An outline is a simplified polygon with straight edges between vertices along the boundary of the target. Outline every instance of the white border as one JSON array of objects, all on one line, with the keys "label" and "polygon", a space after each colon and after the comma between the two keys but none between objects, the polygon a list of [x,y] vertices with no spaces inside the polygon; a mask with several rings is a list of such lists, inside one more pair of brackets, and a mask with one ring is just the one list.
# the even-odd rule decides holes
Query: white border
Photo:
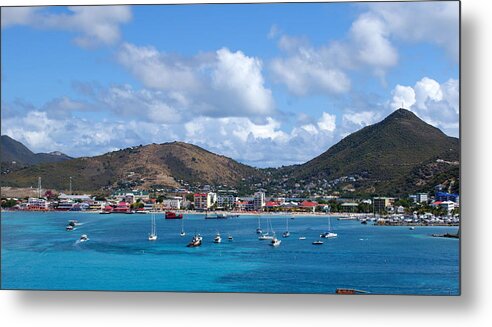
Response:
[{"label": "white border", "polygon": [[[462,191],[463,195],[462,262],[462,297],[377,296],[293,295],[149,293],[59,292],[26,292],[0,291],[0,325],[5,326],[85,326],[160,326],[164,327],[177,325],[196,326],[314,326],[423,326],[486,326],[492,322],[492,307],[487,300],[491,297],[492,286],[491,251],[492,230],[488,194],[492,182],[490,178],[490,151],[492,111],[489,102],[490,86],[488,82],[491,71],[490,62],[492,58],[490,30],[492,32],[491,1],[462,0],[462,73],[461,77],[462,93]],[[191,3],[199,1],[65,1],[48,1],[2,0],[1,6],[10,5],[162,3]],[[239,2],[210,0],[204,2]]]}]

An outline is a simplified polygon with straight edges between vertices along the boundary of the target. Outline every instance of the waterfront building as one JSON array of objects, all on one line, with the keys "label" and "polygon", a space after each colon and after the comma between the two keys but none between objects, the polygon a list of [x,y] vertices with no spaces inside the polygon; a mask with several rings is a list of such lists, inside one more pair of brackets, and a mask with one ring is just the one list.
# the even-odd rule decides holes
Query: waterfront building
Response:
[{"label": "waterfront building", "polygon": [[152,202],[148,202],[144,203],[144,205],[143,210],[146,211],[150,212],[151,211],[154,209],[154,203]]},{"label": "waterfront building", "polygon": [[29,198],[27,204],[27,209],[30,210],[48,210],[48,201],[44,200],[46,199],[38,198]]},{"label": "waterfront building", "polygon": [[443,208],[445,210],[449,213],[454,210],[455,206],[455,203],[451,201],[443,201],[439,203],[439,207]]},{"label": "waterfront building", "polygon": [[428,201],[428,194],[426,193],[417,193],[416,196],[416,202],[419,203],[427,203]]},{"label": "waterfront building", "polygon": [[91,200],[91,196],[86,194],[78,195],[73,195],[71,194],[69,195],[62,193],[57,198],[61,201],[89,201]]},{"label": "waterfront building", "polygon": [[129,198],[133,198],[133,201],[136,199],[141,199],[146,201],[150,199],[150,195],[148,191],[140,190],[131,190],[125,189],[127,190],[118,190],[112,193],[112,198],[118,199],[124,201],[129,197]]},{"label": "waterfront building", "polygon": [[341,204],[342,213],[343,212],[357,212],[358,210],[358,204],[353,202],[345,202]]},{"label": "waterfront building", "polygon": [[383,212],[387,210],[387,208],[392,207],[393,204],[395,199],[394,198],[386,197],[374,197],[373,200],[374,212],[379,213]]},{"label": "waterfront building", "polygon": [[261,191],[254,193],[253,204],[254,210],[262,210],[265,205],[265,193]]},{"label": "waterfront building", "polygon": [[117,206],[116,206],[112,212],[117,213],[125,213],[130,212],[130,204],[126,202],[122,201],[120,202],[119,202]]},{"label": "waterfront building", "polygon": [[237,198],[235,195],[231,194],[218,194],[217,197],[217,203],[218,207],[227,207],[232,208],[237,200]]},{"label": "waterfront building", "polygon": [[254,203],[251,199],[250,201],[246,200],[238,200],[235,204],[237,210],[242,211],[250,211],[254,210]]},{"label": "waterfront building", "polygon": [[72,208],[75,203],[73,200],[62,200],[58,202],[55,209],[58,211],[68,211],[72,209]]},{"label": "waterfront building", "polygon": [[181,209],[182,201],[181,197],[175,197],[177,198],[165,199],[163,200],[162,205],[163,208],[168,209],[180,210]]},{"label": "waterfront building", "polygon": [[298,206],[300,208],[307,211],[314,212],[315,212],[316,206],[318,206],[318,204],[317,202],[305,200],[306,201],[302,201]]},{"label": "waterfront building", "polygon": [[216,202],[217,201],[217,197],[216,193],[210,192],[206,193],[195,193],[194,196],[194,208],[197,210],[206,210],[213,206]]}]

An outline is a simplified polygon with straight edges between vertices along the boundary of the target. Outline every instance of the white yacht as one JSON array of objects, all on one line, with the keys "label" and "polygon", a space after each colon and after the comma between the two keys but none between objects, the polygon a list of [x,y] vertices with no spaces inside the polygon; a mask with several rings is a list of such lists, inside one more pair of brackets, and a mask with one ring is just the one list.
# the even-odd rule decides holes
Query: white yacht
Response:
[{"label": "white yacht", "polygon": [[216,243],[221,243],[222,239],[220,233],[217,233],[215,237],[213,242]]},{"label": "white yacht", "polygon": [[80,242],[84,242],[89,240],[88,236],[85,234],[81,235],[81,236],[79,240]]},{"label": "white yacht", "polygon": [[320,235],[321,238],[333,238],[337,237],[337,234],[332,232],[331,229],[331,220],[329,216],[328,218],[328,231],[321,234]]},{"label": "white yacht", "polygon": [[274,247],[276,247],[280,246],[281,242],[281,240],[280,240],[275,237],[273,237],[271,242],[270,245]]}]

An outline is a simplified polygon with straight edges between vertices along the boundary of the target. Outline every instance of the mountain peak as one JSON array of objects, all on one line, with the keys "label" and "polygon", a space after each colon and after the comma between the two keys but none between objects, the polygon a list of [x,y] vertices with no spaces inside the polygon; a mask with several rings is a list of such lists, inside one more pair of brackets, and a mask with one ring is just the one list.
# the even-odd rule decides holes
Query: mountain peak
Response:
[{"label": "mountain peak", "polygon": [[403,108],[400,108],[396,110],[388,116],[387,116],[385,120],[398,119],[416,119],[420,120],[413,112],[407,109]]}]

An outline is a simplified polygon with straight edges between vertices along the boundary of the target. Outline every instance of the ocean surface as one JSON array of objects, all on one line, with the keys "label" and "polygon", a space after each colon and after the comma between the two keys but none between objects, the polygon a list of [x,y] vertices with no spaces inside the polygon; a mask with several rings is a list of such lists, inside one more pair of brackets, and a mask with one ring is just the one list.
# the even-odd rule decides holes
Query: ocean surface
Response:
[{"label": "ocean surface", "polygon": [[[341,221],[331,218],[332,230],[338,234],[337,238],[324,240],[324,244],[319,246],[311,245],[328,227],[328,219],[324,217],[299,217],[287,219],[283,216],[271,216],[271,224],[279,237],[285,229],[287,220],[291,237],[282,239],[281,247],[275,248],[269,245],[269,241],[259,241],[256,232],[258,216],[245,216],[224,220],[205,220],[203,215],[186,215],[183,223],[187,236],[179,236],[182,222],[178,220],[165,220],[162,213],[156,215],[158,240],[153,242],[147,240],[151,224],[151,214],[115,214],[105,215],[75,212],[1,212],[1,289],[71,290],[164,291],[216,292],[317,293],[335,293],[336,288],[356,288],[375,294],[459,295],[459,240],[430,237],[434,233],[456,233],[458,227],[418,227],[414,228],[362,225],[357,221]],[[203,235],[203,246],[196,248],[186,248],[194,233]],[[76,219],[81,224],[71,233],[64,229],[70,219]],[[222,236],[222,244],[214,244],[213,239],[218,230]],[[265,215],[260,220],[264,232],[268,228]],[[87,234],[90,241],[78,242],[81,234]],[[226,239],[230,233],[234,241]],[[307,240],[298,240],[303,235]]]}]

